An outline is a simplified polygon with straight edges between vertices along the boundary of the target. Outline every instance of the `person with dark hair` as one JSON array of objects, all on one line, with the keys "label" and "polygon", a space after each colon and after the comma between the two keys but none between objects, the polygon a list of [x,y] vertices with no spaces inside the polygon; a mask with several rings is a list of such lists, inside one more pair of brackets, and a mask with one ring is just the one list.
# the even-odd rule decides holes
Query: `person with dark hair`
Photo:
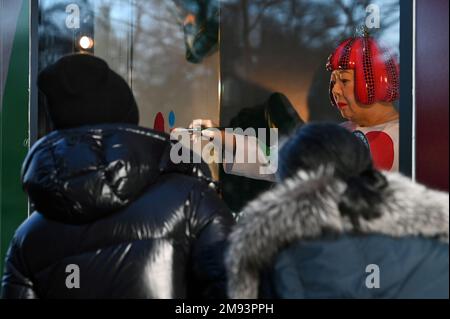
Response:
[{"label": "person with dark hair", "polygon": [[230,211],[210,186],[210,180],[201,166],[185,164],[175,165],[170,158],[172,143],[168,135],[138,126],[139,112],[132,92],[127,83],[102,60],[88,54],[66,56],[41,72],[37,84],[46,98],[49,115],[56,130],[39,140],[31,149],[23,165],[22,176],[23,186],[36,210],[16,231],[7,254],[2,285],[2,297],[7,299],[28,298],[90,298],[162,298],[223,298],[226,294],[226,280],[223,256],[223,247],[234,221]]},{"label": "person with dark hair", "polygon": [[226,259],[229,280],[228,287],[231,298],[390,298],[448,298],[449,286],[449,194],[429,189],[397,173],[378,171],[373,165],[368,148],[360,139],[343,127],[333,124],[309,124],[302,128],[285,144],[280,154],[279,185],[248,204],[230,237],[230,245]]}]

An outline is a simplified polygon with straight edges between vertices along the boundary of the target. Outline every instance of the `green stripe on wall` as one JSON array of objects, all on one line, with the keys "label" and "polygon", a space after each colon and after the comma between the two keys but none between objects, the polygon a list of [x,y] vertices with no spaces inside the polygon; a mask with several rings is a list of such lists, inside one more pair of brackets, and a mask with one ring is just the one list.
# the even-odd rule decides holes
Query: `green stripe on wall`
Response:
[{"label": "green stripe on wall", "polygon": [[0,113],[0,259],[0,275],[3,274],[4,259],[11,239],[16,229],[27,217],[27,198],[21,188],[20,175],[21,166],[28,150],[26,143],[28,136],[28,91],[29,85],[28,81],[29,69],[29,1],[23,0],[13,44],[8,74],[5,87],[2,111]]}]

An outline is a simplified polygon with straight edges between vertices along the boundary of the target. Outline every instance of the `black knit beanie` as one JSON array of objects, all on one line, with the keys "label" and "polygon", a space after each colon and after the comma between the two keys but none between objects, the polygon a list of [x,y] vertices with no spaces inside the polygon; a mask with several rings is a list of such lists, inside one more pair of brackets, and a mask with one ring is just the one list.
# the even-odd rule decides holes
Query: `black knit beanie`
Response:
[{"label": "black knit beanie", "polygon": [[108,64],[100,58],[86,54],[76,54],[64,57],[41,72],[38,78],[38,87],[47,99],[47,109],[55,129],[65,129],[88,125],[92,125],[112,123],[120,123],[139,124],[139,111],[133,93],[125,80],[109,68]]}]

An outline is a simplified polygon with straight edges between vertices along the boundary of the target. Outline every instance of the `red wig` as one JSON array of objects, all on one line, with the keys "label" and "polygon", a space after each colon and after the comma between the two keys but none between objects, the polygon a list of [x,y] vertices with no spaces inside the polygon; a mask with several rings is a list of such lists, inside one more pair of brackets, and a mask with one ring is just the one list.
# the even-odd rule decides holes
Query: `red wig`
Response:
[{"label": "red wig", "polygon": [[[354,70],[355,76],[355,94],[357,101],[363,104],[372,104],[376,102],[392,102],[398,100],[400,95],[399,90],[400,81],[399,76],[399,66],[396,60],[387,49],[380,47],[374,39],[368,36],[358,37],[350,38],[342,42],[329,57],[327,67],[327,71],[350,69]],[[332,104],[336,107],[332,92],[334,83],[330,83],[330,96]]]}]

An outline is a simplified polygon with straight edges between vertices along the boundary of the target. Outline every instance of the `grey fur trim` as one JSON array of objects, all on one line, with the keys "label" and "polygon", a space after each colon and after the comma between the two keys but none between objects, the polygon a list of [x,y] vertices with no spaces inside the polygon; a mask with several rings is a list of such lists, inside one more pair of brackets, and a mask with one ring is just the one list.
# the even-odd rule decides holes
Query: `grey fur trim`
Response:
[{"label": "grey fur trim", "polygon": [[[228,275],[228,289],[230,297],[236,299],[253,299],[258,297],[259,271],[265,266],[269,265],[274,256],[284,247],[298,240],[320,238],[325,231],[344,234],[352,232],[353,226],[348,218],[341,216],[338,208],[339,200],[346,189],[346,183],[333,177],[332,169],[321,169],[316,172],[308,173],[300,171],[295,178],[285,181],[274,189],[263,194],[244,209],[238,224],[230,237],[230,245],[226,259]],[[412,236],[421,236],[438,239],[444,242],[449,243],[449,194],[432,190],[413,182],[405,177],[395,173],[385,173],[390,186],[382,192],[383,200],[380,204],[382,216],[374,220],[360,220],[360,231],[367,234],[381,234],[395,237]]]}]

